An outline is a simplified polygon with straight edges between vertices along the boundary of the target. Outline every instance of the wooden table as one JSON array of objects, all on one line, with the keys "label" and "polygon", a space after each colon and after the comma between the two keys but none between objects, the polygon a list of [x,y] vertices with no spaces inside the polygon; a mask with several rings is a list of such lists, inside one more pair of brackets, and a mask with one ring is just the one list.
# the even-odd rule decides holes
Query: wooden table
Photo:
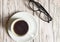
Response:
[{"label": "wooden table", "polygon": [[[38,19],[37,22],[39,28],[38,29],[38,35],[34,40],[28,41],[31,42],[60,42],[60,21],[59,23],[60,19],[60,0],[35,0],[41,3],[50,14],[52,17],[53,19],[54,20],[49,23],[47,23],[38,18],[36,19]],[[30,12],[32,14],[34,13],[25,6],[23,1],[26,1],[24,0],[0,0],[0,42],[16,42],[10,38],[6,32],[6,27],[5,29],[6,21],[7,21],[9,16],[10,16],[14,13],[18,11],[23,11]],[[35,14],[35,16],[36,16],[36,15]]]}]

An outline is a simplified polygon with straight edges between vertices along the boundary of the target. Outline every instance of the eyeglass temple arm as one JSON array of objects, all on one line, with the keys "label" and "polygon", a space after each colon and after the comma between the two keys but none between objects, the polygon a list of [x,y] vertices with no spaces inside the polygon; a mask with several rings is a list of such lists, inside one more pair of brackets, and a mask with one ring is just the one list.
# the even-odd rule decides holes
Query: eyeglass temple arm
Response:
[{"label": "eyeglass temple arm", "polygon": [[37,7],[40,12],[42,12],[50,18],[50,20],[48,22],[52,20],[52,18],[42,5],[38,2],[33,1],[35,0],[30,0],[30,2],[34,3]]}]

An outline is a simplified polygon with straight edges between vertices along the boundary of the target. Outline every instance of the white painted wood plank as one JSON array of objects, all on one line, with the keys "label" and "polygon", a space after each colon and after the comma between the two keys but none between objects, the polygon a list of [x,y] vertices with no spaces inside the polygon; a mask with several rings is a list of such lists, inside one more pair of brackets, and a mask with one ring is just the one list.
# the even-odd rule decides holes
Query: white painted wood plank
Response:
[{"label": "white painted wood plank", "polygon": [[[52,26],[52,22],[48,23],[44,22],[41,20],[40,21],[40,32],[41,30],[40,35],[40,39],[41,37],[40,41],[43,42],[53,42],[53,37]],[[50,13],[50,9],[48,8],[50,8],[49,3],[50,5],[50,1],[48,0],[41,0],[41,3],[48,12]]]},{"label": "white painted wood plank", "polygon": [[[40,42],[40,21],[38,16],[39,16],[38,12],[35,12],[34,16],[36,17],[37,24],[38,28],[37,26],[38,30],[37,35],[35,39],[34,38],[34,42]],[[38,2],[40,1],[38,0],[34,0]],[[35,6],[34,9],[36,9]]]},{"label": "white painted wood plank", "polygon": [[3,42],[3,33],[2,22],[2,0],[0,0],[0,42]]},{"label": "white painted wood plank", "polygon": [[55,5],[58,5],[60,8],[60,0],[53,0]]},{"label": "white painted wood plank", "polygon": [[51,11],[51,12],[53,15],[54,20],[53,21],[53,30],[54,36],[53,34],[54,38],[54,42],[60,42],[60,31],[59,33],[60,29],[60,25],[59,27],[60,23],[59,21],[60,19],[60,5],[57,3],[59,3],[58,0],[53,0],[55,1],[51,0],[51,6],[54,6],[50,8],[52,8]]},{"label": "white painted wood plank", "polygon": [[54,35],[53,39],[54,37],[54,42],[60,42],[60,37],[59,32],[60,34],[59,29],[60,31],[60,25],[59,27],[60,23],[59,24],[60,16],[60,8],[59,1],[57,0],[51,0],[51,6],[50,4],[51,8],[51,12],[53,16],[53,37]]},{"label": "white painted wood plank", "polygon": [[[53,19],[52,23],[52,27],[53,35],[53,42],[56,42],[56,35],[55,32],[56,34],[55,29],[56,25],[54,28],[55,21],[54,23],[55,19],[54,20],[55,15],[54,17],[55,11],[55,5],[53,1],[54,0],[50,0],[50,14],[53,14],[51,15]],[[56,30],[57,30],[57,29],[56,28]]]},{"label": "white painted wood plank", "polygon": [[8,9],[7,4],[7,0],[3,0],[2,7],[3,5],[2,10],[2,22],[3,34],[3,42],[7,42],[7,35],[5,25],[6,25],[6,21],[8,18]]},{"label": "white painted wood plank", "polygon": [[57,14],[56,19],[57,23],[56,21],[57,28],[56,35],[57,33],[56,40],[58,42],[60,42],[60,6],[56,5],[58,6],[54,6],[56,7],[56,14],[55,14],[56,16]]}]

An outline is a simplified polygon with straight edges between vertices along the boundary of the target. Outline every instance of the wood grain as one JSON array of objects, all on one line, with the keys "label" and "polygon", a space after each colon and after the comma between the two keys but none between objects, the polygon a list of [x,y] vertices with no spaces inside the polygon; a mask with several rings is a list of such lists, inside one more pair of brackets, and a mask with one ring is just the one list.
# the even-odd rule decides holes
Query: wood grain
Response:
[{"label": "wood grain", "polygon": [[[44,7],[49,13],[52,17],[53,19],[54,20],[49,23],[47,23],[43,21],[39,18],[37,17],[38,16],[40,15],[36,13],[34,13],[26,7],[24,3],[26,0],[0,0],[0,42],[16,42],[14,40],[10,38],[6,32],[6,30],[5,26],[8,19],[8,17],[9,17],[14,13],[20,11],[30,12],[31,14],[35,16],[36,17],[38,18],[35,19],[37,19],[38,29],[38,35],[36,36],[37,37],[32,40],[28,42],[60,42],[60,2],[59,4],[60,0],[34,0],[37,1],[43,5]],[[28,3],[27,2],[27,4],[28,4]],[[32,5],[32,7],[33,7],[33,6]],[[37,14],[38,15],[36,15],[36,14]]]}]

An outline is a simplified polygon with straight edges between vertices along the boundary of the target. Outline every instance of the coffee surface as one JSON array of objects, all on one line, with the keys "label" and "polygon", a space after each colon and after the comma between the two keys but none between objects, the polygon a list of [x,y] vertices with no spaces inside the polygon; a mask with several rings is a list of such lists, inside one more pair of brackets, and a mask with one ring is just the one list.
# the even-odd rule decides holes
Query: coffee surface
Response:
[{"label": "coffee surface", "polygon": [[14,32],[17,34],[22,36],[23,35],[27,33],[28,29],[28,24],[23,20],[19,20],[21,21],[17,21],[14,25]]}]

